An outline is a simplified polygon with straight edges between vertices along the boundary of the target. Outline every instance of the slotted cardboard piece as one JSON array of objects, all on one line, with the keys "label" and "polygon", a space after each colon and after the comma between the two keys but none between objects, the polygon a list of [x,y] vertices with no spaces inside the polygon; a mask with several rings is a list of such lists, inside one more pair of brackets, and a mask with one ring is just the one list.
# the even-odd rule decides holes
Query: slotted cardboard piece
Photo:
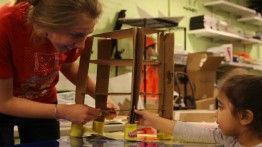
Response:
[{"label": "slotted cardboard piece", "polygon": [[[102,110],[106,110],[107,99],[107,95],[108,91],[109,81],[110,67],[105,65],[101,65],[99,63],[97,68],[97,72],[96,83],[97,81],[96,87],[96,91],[95,104],[96,108],[100,108]],[[98,59],[110,59],[111,55],[111,48],[112,44],[111,40],[107,39],[103,39],[105,40],[98,40]],[[106,113],[102,113],[102,116],[101,116],[94,121],[104,122],[105,114]]]},{"label": "slotted cardboard piece", "polygon": [[93,38],[91,37],[86,40],[86,44],[88,44],[82,52],[80,58],[79,68],[78,71],[76,87],[75,102],[77,104],[83,104],[84,102],[86,90],[86,83],[87,77],[89,66],[89,62],[91,55],[92,46],[93,42]]},{"label": "slotted cardboard piece", "polygon": [[174,60],[173,56],[174,48],[174,34],[172,33],[168,33],[166,34],[162,33],[161,35],[160,33],[159,54],[159,62],[161,63],[159,67],[159,90],[160,94],[159,101],[159,110],[161,110],[159,114],[161,116],[168,119],[172,120],[173,106],[173,101],[174,81]]}]

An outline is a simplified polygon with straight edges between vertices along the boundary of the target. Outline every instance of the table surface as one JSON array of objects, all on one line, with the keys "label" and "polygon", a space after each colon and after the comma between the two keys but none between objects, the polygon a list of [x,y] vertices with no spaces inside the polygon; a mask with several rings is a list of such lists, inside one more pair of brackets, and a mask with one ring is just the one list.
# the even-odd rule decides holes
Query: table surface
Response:
[{"label": "table surface", "polygon": [[54,140],[38,142],[26,144],[15,145],[15,147],[84,147],[134,147],[182,147],[223,147],[222,145],[214,144],[202,144],[182,143],[176,143],[169,141],[140,141],[132,142],[128,141],[111,139],[105,138],[102,136],[98,136],[94,135],[96,136],[90,136],[81,138],[77,138],[63,137],[58,140]]},{"label": "table surface", "polygon": [[[124,131],[123,133],[124,128],[124,124],[122,123],[114,123],[105,125],[105,129],[106,131],[106,127],[108,131],[103,133],[103,136],[98,134],[95,134],[92,132],[87,131],[87,132],[83,134],[85,136],[80,138],[75,138],[69,137],[70,125],[68,125],[72,123],[70,123],[65,122],[61,124],[61,131],[65,133],[61,133],[62,136],[58,140],[54,140],[44,141],[27,144],[19,144],[14,146],[17,147],[77,147],[88,146],[97,147],[95,146],[104,147],[132,147],[136,146],[141,147],[192,147],[222,147],[222,145],[216,144],[203,144],[181,143],[173,141],[164,140],[160,140],[159,141],[154,130],[149,131],[154,134],[146,134],[142,133],[142,137],[138,132],[138,141],[134,141],[132,142],[124,140]],[[86,128],[90,129],[91,125],[92,124],[87,124]]]}]

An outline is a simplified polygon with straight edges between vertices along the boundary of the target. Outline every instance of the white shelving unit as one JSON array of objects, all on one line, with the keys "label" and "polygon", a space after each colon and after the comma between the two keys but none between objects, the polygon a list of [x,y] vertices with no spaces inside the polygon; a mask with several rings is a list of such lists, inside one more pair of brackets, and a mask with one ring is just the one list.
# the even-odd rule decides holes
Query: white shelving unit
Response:
[{"label": "white shelving unit", "polygon": [[[238,19],[239,22],[243,22],[256,25],[258,26],[262,26],[262,19],[261,17],[256,15],[256,11],[252,9],[236,4],[232,3],[228,1],[222,0],[215,0],[217,1],[213,1],[205,3],[204,4],[205,7],[210,7],[216,10],[220,10],[231,13],[237,16],[241,16],[242,17]],[[188,34],[194,34],[198,36],[213,37],[217,37],[215,38],[222,40],[220,39],[231,41],[240,41],[240,43],[245,44],[262,44],[262,40],[255,39],[251,38],[246,38],[236,34],[220,31],[208,29],[203,29],[199,30],[193,30]]]},{"label": "white shelving unit", "polygon": [[[236,21],[258,26],[262,26],[262,17],[257,15],[257,12],[254,10],[241,5],[236,4],[225,0],[212,0],[214,1],[207,2],[202,5],[205,7],[210,8],[214,11],[220,10],[226,12],[227,12],[235,16],[237,16],[240,18]],[[211,38],[215,40],[221,40],[226,42],[235,43],[240,43],[246,45],[250,45],[257,44],[262,45],[262,40],[260,40],[252,38],[247,38],[235,33],[226,32],[222,31],[205,28],[201,29],[193,30],[189,30],[188,34],[194,35],[197,37],[206,37]],[[241,63],[225,63],[221,65],[224,66],[231,66],[240,67],[262,71],[262,65],[258,65]]]},{"label": "white shelving unit", "polygon": [[243,22],[253,24],[258,26],[262,26],[262,18],[259,16],[252,16],[248,17],[244,17],[237,20],[240,22]]},{"label": "white shelving unit", "polygon": [[248,45],[253,44],[262,44],[262,40],[255,39],[251,38],[245,38],[236,34],[220,31],[209,29],[198,29],[196,30],[192,30],[188,32],[188,34],[195,35],[197,37],[205,37],[212,38],[216,40],[222,40],[231,42],[240,41],[240,43]]},{"label": "white shelving unit", "polygon": [[243,17],[248,16],[254,16],[256,15],[256,11],[252,9],[239,5],[223,0],[216,0],[218,1],[213,1],[205,3],[204,2],[204,6],[213,8],[214,9],[223,10],[223,11],[231,13],[235,15]]},{"label": "white shelving unit", "polygon": [[205,3],[204,4],[205,7],[209,7],[214,9],[216,10],[220,10],[231,13],[234,15],[239,16],[241,16],[242,17],[238,19],[239,22],[243,22],[256,25],[258,26],[262,26],[262,17],[257,15],[257,12],[254,10],[240,5],[236,4],[223,0],[215,0],[217,1],[213,1]]}]

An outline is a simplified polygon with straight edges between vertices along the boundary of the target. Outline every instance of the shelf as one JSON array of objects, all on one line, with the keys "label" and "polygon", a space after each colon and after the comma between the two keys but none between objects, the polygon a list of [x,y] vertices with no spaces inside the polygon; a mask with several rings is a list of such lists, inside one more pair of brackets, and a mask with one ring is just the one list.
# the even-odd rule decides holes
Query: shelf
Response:
[{"label": "shelf", "polygon": [[217,0],[215,1],[204,3],[204,6],[209,7],[213,7],[211,8],[222,10],[226,12],[233,13],[235,15],[244,17],[242,16],[254,16],[256,15],[256,11],[252,9],[239,5],[223,0]]},{"label": "shelf", "polygon": [[252,16],[250,17],[244,17],[237,20],[240,22],[245,22],[259,26],[262,26],[262,18],[258,16]]},{"label": "shelf", "polygon": [[249,45],[250,44],[262,44],[262,40],[250,38],[250,39],[245,38],[247,39],[242,39],[241,42],[243,44]]},{"label": "shelf", "polygon": [[198,37],[206,37],[213,38],[217,40],[221,40],[233,42],[234,41],[240,41],[240,43],[248,45],[251,44],[262,44],[262,40],[255,39],[251,38],[245,38],[240,36],[236,34],[225,32],[209,29],[199,29],[195,30],[190,30],[188,34],[196,35]]}]

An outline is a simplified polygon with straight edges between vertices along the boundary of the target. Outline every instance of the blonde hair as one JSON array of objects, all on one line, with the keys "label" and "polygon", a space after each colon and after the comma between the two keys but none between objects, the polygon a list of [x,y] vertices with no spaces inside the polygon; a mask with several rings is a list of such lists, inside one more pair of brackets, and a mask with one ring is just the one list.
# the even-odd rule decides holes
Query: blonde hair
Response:
[{"label": "blonde hair", "polygon": [[84,13],[85,14],[89,16],[89,17],[93,19],[97,19],[100,15],[102,11],[101,5],[99,1],[100,0],[15,0],[14,4],[17,4],[21,2],[28,2],[33,6],[30,10],[28,15],[28,19],[32,24],[36,24],[47,29],[61,29],[69,27],[74,25],[82,19]]},{"label": "blonde hair", "polygon": [[14,5],[15,5],[21,2],[25,2],[29,0],[11,0]]}]

